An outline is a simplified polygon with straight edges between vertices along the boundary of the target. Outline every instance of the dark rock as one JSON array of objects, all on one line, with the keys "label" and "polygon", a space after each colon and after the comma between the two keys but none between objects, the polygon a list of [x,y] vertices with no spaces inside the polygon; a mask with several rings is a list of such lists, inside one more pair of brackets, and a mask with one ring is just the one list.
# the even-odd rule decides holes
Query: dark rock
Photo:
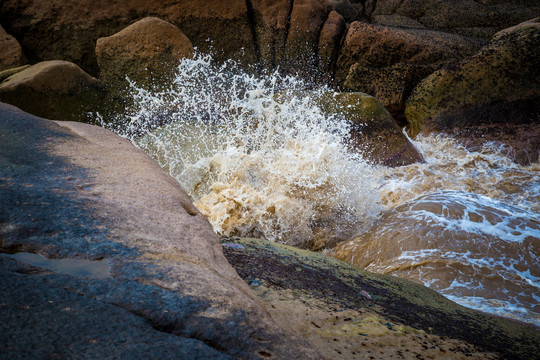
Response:
[{"label": "dark rock", "polygon": [[378,68],[374,68],[363,66],[359,63],[356,63],[350,67],[349,72],[343,86],[347,90],[358,91],[370,94],[377,98],[401,125],[406,125],[404,114],[406,100],[410,95],[415,85],[417,84],[424,78],[433,72],[434,68],[429,65],[416,65],[400,63],[386,67]]},{"label": "dark rock", "polygon": [[219,61],[231,58],[254,64],[257,60],[251,29],[249,22],[246,0],[233,0],[225,2],[218,0],[205,0],[203,4],[197,0],[172,1],[138,0],[127,2],[119,0],[104,2],[97,2],[90,0],[64,1],[58,2],[27,0],[5,0],[0,3],[0,23],[5,24],[6,30],[17,38],[30,61],[34,62],[55,59],[64,59],[76,63],[89,73],[95,75],[99,73],[95,51],[95,47],[97,39],[115,34],[134,22],[148,16],[155,16],[179,27],[198,49],[204,52],[214,49],[215,57]]},{"label": "dark rock", "polygon": [[17,67],[13,68],[10,68],[6,70],[0,71],[0,84],[6,79],[15,74],[30,67],[30,65],[24,65],[22,66]]},{"label": "dark rock", "polygon": [[26,60],[21,47],[17,40],[12,36],[7,33],[0,24],[0,48],[2,49],[0,53],[0,71],[20,66],[26,63]]},{"label": "dark rock", "polygon": [[480,47],[481,43],[460,36],[424,29],[400,29],[358,22],[353,22],[348,31],[342,46],[336,69],[336,83],[342,85],[345,89],[364,92],[374,96],[397,117],[401,119],[407,98],[414,87],[419,81],[441,66],[459,61],[465,57],[473,54]]},{"label": "dark rock", "polygon": [[[224,247],[224,254],[244,280],[252,285],[264,301],[276,307],[279,314],[280,306],[288,305],[283,300],[289,291],[296,302],[290,301],[284,321],[292,328],[304,317],[311,320],[320,308],[332,314],[314,323],[311,330],[304,323],[301,330],[307,334],[316,334],[308,337],[314,347],[323,352],[328,345],[333,349],[343,342],[343,337],[350,339],[343,350],[349,350],[365,341],[365,335],[399,337],[403,342],[388,339],[384,346],[392,347],[397,345],[402,351],[404,342],[406,351],[414,352],[414,341],[406,340],[409,335],[414,339],[421,329],[424,345],[430,340],[426,334],[439,337],[433,342],[440,345],[449,339],[464,341],[459,347],[453,342],[451,353],[455,355],[467,348],[466,343],[472,343],[483,351],[493,351],[505,358],[534,358],[539,349],[540,334],[534,326],[487,314],[460,306],[422,285],[387,275],[369,273],[356,267],[324,255],[262,240],[234,238],[235,242],[244,245],[243,249]],[[351,322],[349,315],[355,316],[354,321],[337,329],[332,328],[341,316],[343,322]],[[478,358],[491,358],[493,354],[477,354]],[[419,357],[426,355],[427,347],[420,349]],[[380,355],[381,347],[380,343],[375,346],[375,352]],[[304,310],[296,320],[297,308]],[[366,319],[374,319],[370,324]]]},{"label": "dark rock", "polygon": [[434,0],[377,0],[370,15],[375,23],[404,27],[416,26],[415,24],[428,28],[441,30],[447,32],[489,40],[497,31],[524,21],[538,15],[540,11],[540,4],[534,0],[523,0],[517,1],[505,0],[487,1],[463,0],[439,1]]},{"label": "dark rock", "polygon": [[340,50],[341,40],[346,29],[345,19],[337,11],[333,11],[329,13],[328,17],[323,26],[320,33],[318,49],[319,63],[319,70],[326,74],[333,74],[335,65]]},{"label": "dark rock", "polygon": [[389,113],[376,98],[366,94],[354,92],[356,93],[329,93],[325,96],[319,98],[315,101],[320,105],[321,109],[329,114],[333,114],[346,119],[352,123],[350,146],[356,151],[360,151],[366,158],[374,163],[393,167],[424,161],[422,156],[402,132],[399,126]]},{"label": "dark rock", "polygon": [[327,3],[321,0],[295,0],[291,11],[284,52],[278,55],[278,64],[282,64],[286,70],[297,73],[302,76],[313,78],[313,72],[317,69],[317,51],[319,43],[319,34],[330,10]]},{"label": "dark rock", "polygon": [[[114,303],[96,299],[85,293],[85,289],[95,287],[90,280],[77,279],[67,276],[39,272],[38,268],[31,268],[14,260],[0,257],[0,331],[3,335],[4,341],[0,347],[0,356],[4,358],[17,359],[42,358],[99,358],[104,359],[115,358],[176,359],[183,358],[228,359],[233,358],[196,339],[185,336],[174,335],[159,329],[142,316]],[[138,285],[137,293],[125,294],[150,300],[154,297],[151,286]],[[100,284],[104,289],[118,286],[125,291],[128,282],[104,282]]]}]

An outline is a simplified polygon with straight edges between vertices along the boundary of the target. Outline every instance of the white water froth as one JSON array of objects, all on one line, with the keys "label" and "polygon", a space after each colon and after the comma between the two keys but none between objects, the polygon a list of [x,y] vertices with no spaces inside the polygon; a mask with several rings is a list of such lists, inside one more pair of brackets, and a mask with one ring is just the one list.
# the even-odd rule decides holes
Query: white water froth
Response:
[{"label": "white water froth", "polygon": [[[379,196],[376,190],[379,186],[379,172],[365,161],[360,154],[349,151],[345,142],[350,130],[347,122],[335,115],[325,115],[305,91],[308,86],[304,81],[290,76],[281,76],[276,72],[263,77],[256,77],[242,72],[231,62],[224,65],[213,65],[209,56],[199,56],[192,60],[186,60],[181,63],[172,85],[167,91],[153,92],[134,86],[132,90],[135,105],[128,117],[126,133],[140,133],[141,129],[151,130],[154,124],[164,118],[173,122],[134,141],[137,145],[157,160],[192,196],[197,207],[208,217],[214,228],[219,234],[261,237],[294,245],[318,248],[349,238],[369,226],[380,211]],[[330,92],[327,88],[320,88],[312,93]]]}]

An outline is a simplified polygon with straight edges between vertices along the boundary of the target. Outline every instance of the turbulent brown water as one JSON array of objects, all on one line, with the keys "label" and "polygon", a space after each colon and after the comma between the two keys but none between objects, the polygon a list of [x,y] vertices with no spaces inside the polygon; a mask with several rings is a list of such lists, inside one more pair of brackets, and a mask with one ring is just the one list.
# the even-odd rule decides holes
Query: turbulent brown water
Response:
[{"label": "turbulent brown water", "polygon": [[[297,246],[318,249],[372,271],[392,274],[423,283],[461,304],[540,325],[540,164],[525,167],[516,165],[504,155],[504,149],[487,145],[479,152],[470,152],[450,138],[432,136],[416,138],[414,142],[426,159],[426,163],[393,168],[372,165],[359,154],[350,152],[345,142],[349,129],[349,123],[338,114],[326,116],[304,90],[310,85],[298,79],[273,73],[258,77],[244,73],[232,63],[213,65],[210,57],[199,56],[181,63],[176,77],[167,91],[148,91],[133,85],[131,91],[135,106],[120,119],[124,125],[116,131],[129,137],[181,183],[219,234],[260,237]],[[330,92],[325,87],[310,91],[315,95]],[[158,127],[166,118],[169,124]]]}]

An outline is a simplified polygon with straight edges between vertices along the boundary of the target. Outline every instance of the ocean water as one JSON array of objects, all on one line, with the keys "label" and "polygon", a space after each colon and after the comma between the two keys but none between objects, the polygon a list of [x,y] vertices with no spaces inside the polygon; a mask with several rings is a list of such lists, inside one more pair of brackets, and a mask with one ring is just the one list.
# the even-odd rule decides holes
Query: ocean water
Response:
[{"label": "ocean water", "polygon": [[151,156],[182,185],[219,234],[258,237],[314,250],[319,250],[372,271],[390,274],[420,282],[463,305],[540,325],[540,165],[519,166],[505,156],[505,149],[487,143],[481,151],[471,152],[452,139],[441,136],[418,137],[413,142],[426,159],[426,163],[394,168],[373,165],[363,157],[361,151],[351,151],[346,142],[350,124],[341,114],[325,115],[313,99],[320,95],[331,96],[331,89],[319,87],[292,76],[283,76],[276,72],[255,76],[242,71],[232,61],[222,65],[213,64],[210,56],[198,55],[193,60],[182,61],[170,86],[160,91],[150,91],[131,84],[130,92],[134,105],[114,123],[123,125],[113,130],[127,137]]}]

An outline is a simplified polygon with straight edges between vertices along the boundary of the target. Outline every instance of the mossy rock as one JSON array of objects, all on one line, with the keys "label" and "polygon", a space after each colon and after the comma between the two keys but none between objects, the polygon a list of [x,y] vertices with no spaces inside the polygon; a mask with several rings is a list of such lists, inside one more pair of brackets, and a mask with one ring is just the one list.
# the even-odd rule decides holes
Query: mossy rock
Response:
[{"label": "mossy rock", "polygon": [[[391,328],[393,336],[401,336],[405,334],[429,334],[444,339],[455,339],[473,344],[483,351],[497,353],[506,358],[535,358],[540,350],[540,332],[534,326],[487,314],[460,306],[434,291],[416,283],[387,275],[371,273],[328,256],[262,240],[231,237],[222,237],[222,244],[225,256],[244,280],[265,300],[274,297],[297,302],[289,309],[291,318],[295,307],[299,306],[307,312],[316,311],[325,311],[334,315],[355,313],[360,318],[344,323],[336,315],[333,324],[315,323],[315,330],[323,339],[325,332],[330,331],[334,341],[341,340],[339,331],[348,330],[340,335],[355,337],[361,343],[365,336],[382,336],[385,332],[384,326]],[[277,307],[279,302],[269,302]]]},{"label": "mossy rock", "polygon": [[401,166],[424,161],[422,156],[402,132],[400,127],[387,110],[376,98],[367,94],[358,92],[350,92],[338,93],[328,92],[321,95],[315,95],[315,102],[326,113],[344,118],[352,123],[350,142],[351,148],[364,154],[366,158],[374,163],[389,166]]},{"label": "mossy rock", "polygon": [[540,66],[540,17],[503,31],[495,35],[491,44],[457,66],[439,70],[422,81],[415,89],[407,102],[405,113],[411,135],[415,135],[421,132],[439,131],[470,126],[486,125],[498,123],[511,124],[536,123],[540,115],[540,79],[538,73]]}]

